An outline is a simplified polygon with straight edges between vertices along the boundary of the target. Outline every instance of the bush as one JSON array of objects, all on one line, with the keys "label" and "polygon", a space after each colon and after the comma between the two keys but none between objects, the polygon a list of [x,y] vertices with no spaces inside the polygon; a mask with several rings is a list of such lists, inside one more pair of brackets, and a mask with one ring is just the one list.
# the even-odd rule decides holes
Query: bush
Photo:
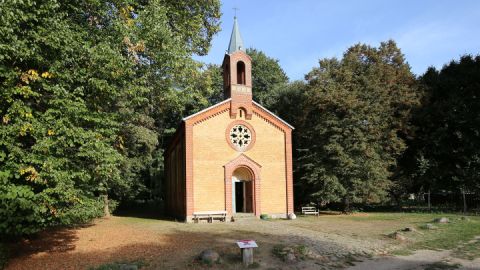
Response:
[{"label": "bush", "polygon": [[38,196],[33,193],[31,187],[27,186],[18,186],[1,183],[0,188],[0,236],[12,236],[35,233],[45,227],[48,222],[45,216],[47,212],[47,207],[41,203]]},{"label": "bush", "polygon": [[[73,200],[68,201],[62,198],[55,201],[52,198],[51,194],[47,195],[44,193],[35,194],[30,186],[26,186],[4,185],[0,185],[0,237],[14,237],[32,234],[37,232],[49,226],[79,224],[88,222],[103,215],[103,203],[100,199],[93,197],[78,196]],[[116,202],[112,202],[112,207],[116,206]]]}]

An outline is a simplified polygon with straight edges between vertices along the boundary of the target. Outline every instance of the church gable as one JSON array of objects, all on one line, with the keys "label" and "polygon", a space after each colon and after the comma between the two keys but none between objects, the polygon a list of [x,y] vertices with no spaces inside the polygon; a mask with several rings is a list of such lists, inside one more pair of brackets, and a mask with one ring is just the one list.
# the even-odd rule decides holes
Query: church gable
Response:
[{"label": "church gable", "polygon": [[[231,98],[223,101],[201,111],[184,118],[183,117],[183,121],[195,125],[199,123],[207,120],[220,114],[231,110]],[[273,126],[279,129],[284,131],[288,130],[292,130],[295,128],[289,124],[285,121],[258,103],[252,100],[253,108],[253,113],[267,122]],[[238,111],[245,110],[242,108],[238,108]],[[236,117],[231,117],[232,120],[236,119]],[[235,114],[241,115],[237,112]]]}]

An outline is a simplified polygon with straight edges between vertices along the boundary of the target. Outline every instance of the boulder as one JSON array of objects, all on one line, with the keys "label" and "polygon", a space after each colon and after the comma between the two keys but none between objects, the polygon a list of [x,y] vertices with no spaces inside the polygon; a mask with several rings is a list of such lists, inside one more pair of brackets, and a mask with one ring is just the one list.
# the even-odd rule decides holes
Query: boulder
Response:
[{"label": "boulder", "polygon": [[429,223],[428,223],[426,224],[421,228],[423,228],[429,230],[433,230],[438,228],[434,225]]},{"label": "boulder", "polygon": [[448,223],[450,222],[448,218],[444,217],[440,217],[442,218],[438,218],[434,219],[434,222],[437,223]]},{"label": "boulder", "polygon": [[390,233],[389,237],[396,240],[401,241],[402,241],[402,242],[407,240],[407,238],[403,235],[398,232],[395,232],[391,234]]},{"label": "boulder", "polygon": [[296,215],[294,213],[290,213],[289,215],[288,213],[288,219],[292,220],[296,219]]},{"label": "boulder", "polygon": [[288,262],[294,262],[296,261],[296,257],[293,252],[288,252],[285,256],[285,261]]},{"label": "boulder", "polygon": [[403,229],[402,230],[402,231],[407,232],[416,232],[416,229],[412,227],[407,227]]},{"label": "boulder", "polygon": [[208,264],[212,264],[218,262],[220,258],[219,254],[218,253],[214,251],[209,249],[210,250],[205,250],[201,252],[200,256],[200,260],[204,263]]}]

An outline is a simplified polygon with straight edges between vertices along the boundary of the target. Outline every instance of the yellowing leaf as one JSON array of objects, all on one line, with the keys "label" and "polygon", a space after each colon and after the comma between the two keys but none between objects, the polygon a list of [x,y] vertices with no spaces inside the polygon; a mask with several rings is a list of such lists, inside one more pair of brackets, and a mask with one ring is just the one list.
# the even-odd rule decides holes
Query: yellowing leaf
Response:
[{"label": "yellowing leaf", "polygon": [[20,132],[19,132],[21,136],[25,136],[28,132],[33,130],[33,128],[31,124],[29,123],[24,124],[20,129]]},{"label": "yellowing leaf", "polygon": [[43,78],[49,79],[53,77],[53,74],[48,72],[47,70],[45,73],[44,71],[41,75],[42,79]]},{"label": "yellowing leaf", "polygon": [[10,120],[10,117],[8,115],[4,115],[6,116],[3,116],[2,121],[4,124],[8,124]]},{"label": "yellowing leaf", "polygon": [[27,84],[28,84],[32,81],[35,81],[39,79],[39,75],[37,71],[33,69],[29,69],[28,71],[21,74],[20,79],[23,82]]}]

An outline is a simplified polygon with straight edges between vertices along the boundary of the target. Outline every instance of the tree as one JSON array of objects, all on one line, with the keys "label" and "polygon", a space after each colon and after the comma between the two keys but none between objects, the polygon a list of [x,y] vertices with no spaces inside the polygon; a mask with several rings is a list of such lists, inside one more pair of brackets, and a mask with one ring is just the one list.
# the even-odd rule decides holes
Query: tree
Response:
[{"label": "tree", "polygon": [[249,48],[245,51],[252,59],[252,77],[253,99],[260,103],[260,104],[264,105],[266,100],[277,85],[286,84],[289,79],[284,71],[281,67],[278,60],[268,56],[263,52],[254,48]]},{"label": "tree", "polygon": [[[409,158],[416,160],[417,166],[411,166],[409,172],[415,179],[419,186],[428,190],[432,188],[441,189],[462,193],[464,201],[463,206],[466,212],[465,192],[480,191],[480,117],[480,102],[478,97],[480,93],[480,57],[462,56],[458,61],[453,61],[439,71],[430,67],[420,80],[427,94],[422,107],[414,119],[418,129],[417,136],[410,143],[412,150]],[[422,163],[428,163],[428,168],[422,167]]]},{"label": "tree", "polygon": [[304,124],[296,132],[300,133],[297,147],[300,151],[297,164],[304,173],[301,179],[304,185],[309,186],[309,197],[321,203],[343,201],[347,212],[351,202],[378,202],[385,198],[392,183],[390,178],[396,169],[396,160],[406,149],[405,138],[410,131],[409,121],[411,117],[411,110],[418,105],[419,99],[415,78],[401,52],[393,41],[382,42],[378,48],[358,44],[348,49],[340,60],[334,58],[320,60],[320,67],[314,69],[306,76],[307,82],[304,110],[305,117]]},{"label": "tree", "polygon": [[216,104],[224,100],[223,91],[223,71],[221,66],[216,64],[208,64],[202,75],[205,77],[205,81],[209,83],[208,86],[206,83],[205,87],[211,87],[210,95],[209,93],[208,97],[209,105]]},{"label": "tree", "polygon": [[158,171],[164,135],[172,128],[169,112],[179,121],[185,96],[195,96],[194,86],[199,80],[199,64],[192,60],[192,54],[206,54],[212,37],[218,31],[219,1],[200,2],[191,0],[181,2],[168,0],[136,1],[62,1],[50,0],[41,2],[29,1],[6,1],[0,11],[0,117],[2,121],[0,133],[0,234],[18,235],[31,233],[47,226],[82,222],[110,211],[108,198],[131,198],[145,189],[145,183]]}]

